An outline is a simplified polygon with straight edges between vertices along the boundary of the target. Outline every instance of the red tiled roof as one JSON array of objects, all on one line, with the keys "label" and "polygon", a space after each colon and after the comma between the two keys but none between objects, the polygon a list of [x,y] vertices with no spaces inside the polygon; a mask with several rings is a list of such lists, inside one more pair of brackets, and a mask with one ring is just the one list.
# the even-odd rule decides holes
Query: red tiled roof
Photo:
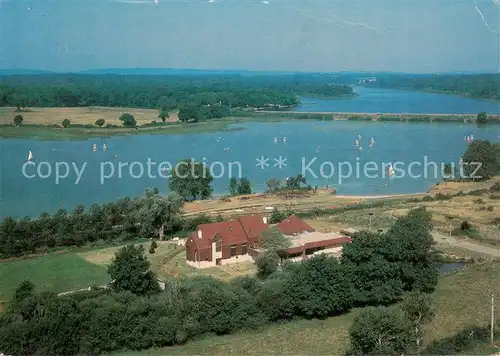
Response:
[{"label": "red tiled roof", "polygon": [[[243,216],[235,220],[204,224],[199,225],[197,230],[191,233],[189,238],[192,238],[198,249],[203,249],[211,247],[212,240],[217,234],[221,237],[223,246],[246,243],[248,241],[248,237],[255,237],[268,228],[267,224],[264,224],[261,217],[256,215],[251,216]],[[198,238],[198,230],[202,230],[202,238]]]},{"label": "red tiled roof", "polygon": [[248,216],[242,216],[238,218],[238,219],[242,226],[246,234],[250,238],[254,238],[258,237],[261,233],[269,228],[269,226],[263,222],[262,217],[257,215],[250,215]]},{"label": "red tiled roof", "polygon": [[283,234],[288,235],[292,235],[299,234],[305,232],[314,232],[315,230],[301,219],[295,215],[292,215],[286,219],[282,221],[278,224],[278,228]]}]

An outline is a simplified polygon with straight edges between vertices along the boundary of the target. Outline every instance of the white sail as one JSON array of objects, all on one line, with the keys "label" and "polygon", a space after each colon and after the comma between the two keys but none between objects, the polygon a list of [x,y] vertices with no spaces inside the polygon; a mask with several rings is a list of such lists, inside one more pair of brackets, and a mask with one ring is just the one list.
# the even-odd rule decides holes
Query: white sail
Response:
[{"label": "white sail", "polygon": [[28,157],[28,161],[31,161],[33,159],[33,155],[31,151],[32,150],[29,150]]}]

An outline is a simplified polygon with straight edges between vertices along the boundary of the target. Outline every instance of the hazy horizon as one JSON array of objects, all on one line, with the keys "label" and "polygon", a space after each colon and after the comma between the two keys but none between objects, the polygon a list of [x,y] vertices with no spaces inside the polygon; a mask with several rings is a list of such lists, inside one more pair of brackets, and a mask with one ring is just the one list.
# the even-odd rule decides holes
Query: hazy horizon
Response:
[{"label": "hazy horizon", "polygon": [[498,73],[500,69],[500,5],[498,0],[380,0],[376,1],[342,0],[298,2],[271,0],[266,5],[262,1],[242,0],[183,1],[171,0],[87,0],[28,0],[24,1],[0,0],[0,24],[2,33],[0,45],[0,69],[44,70],[64,73],[108,69],[180,69],[301,72],[330,72],[454,73],[459,72]]}]

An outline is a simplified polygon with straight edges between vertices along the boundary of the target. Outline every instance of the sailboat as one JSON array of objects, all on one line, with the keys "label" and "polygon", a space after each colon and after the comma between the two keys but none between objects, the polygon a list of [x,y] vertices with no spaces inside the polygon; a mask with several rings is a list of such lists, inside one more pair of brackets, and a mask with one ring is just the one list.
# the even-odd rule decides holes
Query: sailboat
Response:
[{"label": "sailboat", "polygon": [[387,173],[390,178],[394,176],[395,172],[393,166],[392,168],[392,164],[391,163],[387,170]]},{"label": "sailboat", "polygon": [[30,149],[29,151],[27,161],[32,161],[33,159],[33,155]]}]

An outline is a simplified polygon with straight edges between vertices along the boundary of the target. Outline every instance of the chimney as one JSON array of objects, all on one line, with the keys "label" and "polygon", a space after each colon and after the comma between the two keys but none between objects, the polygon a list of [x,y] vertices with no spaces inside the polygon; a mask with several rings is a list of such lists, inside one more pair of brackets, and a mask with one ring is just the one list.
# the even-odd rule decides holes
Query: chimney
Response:
[{"label": "chimney", "polygon": [[198,230],[198,238],[202,239],[203,235],[202,234],[202,230]]},{"label": "chimney", "polygon": [[262,218],[264,224],[268,224],[268,218],[265,216],[263,217]]}]

